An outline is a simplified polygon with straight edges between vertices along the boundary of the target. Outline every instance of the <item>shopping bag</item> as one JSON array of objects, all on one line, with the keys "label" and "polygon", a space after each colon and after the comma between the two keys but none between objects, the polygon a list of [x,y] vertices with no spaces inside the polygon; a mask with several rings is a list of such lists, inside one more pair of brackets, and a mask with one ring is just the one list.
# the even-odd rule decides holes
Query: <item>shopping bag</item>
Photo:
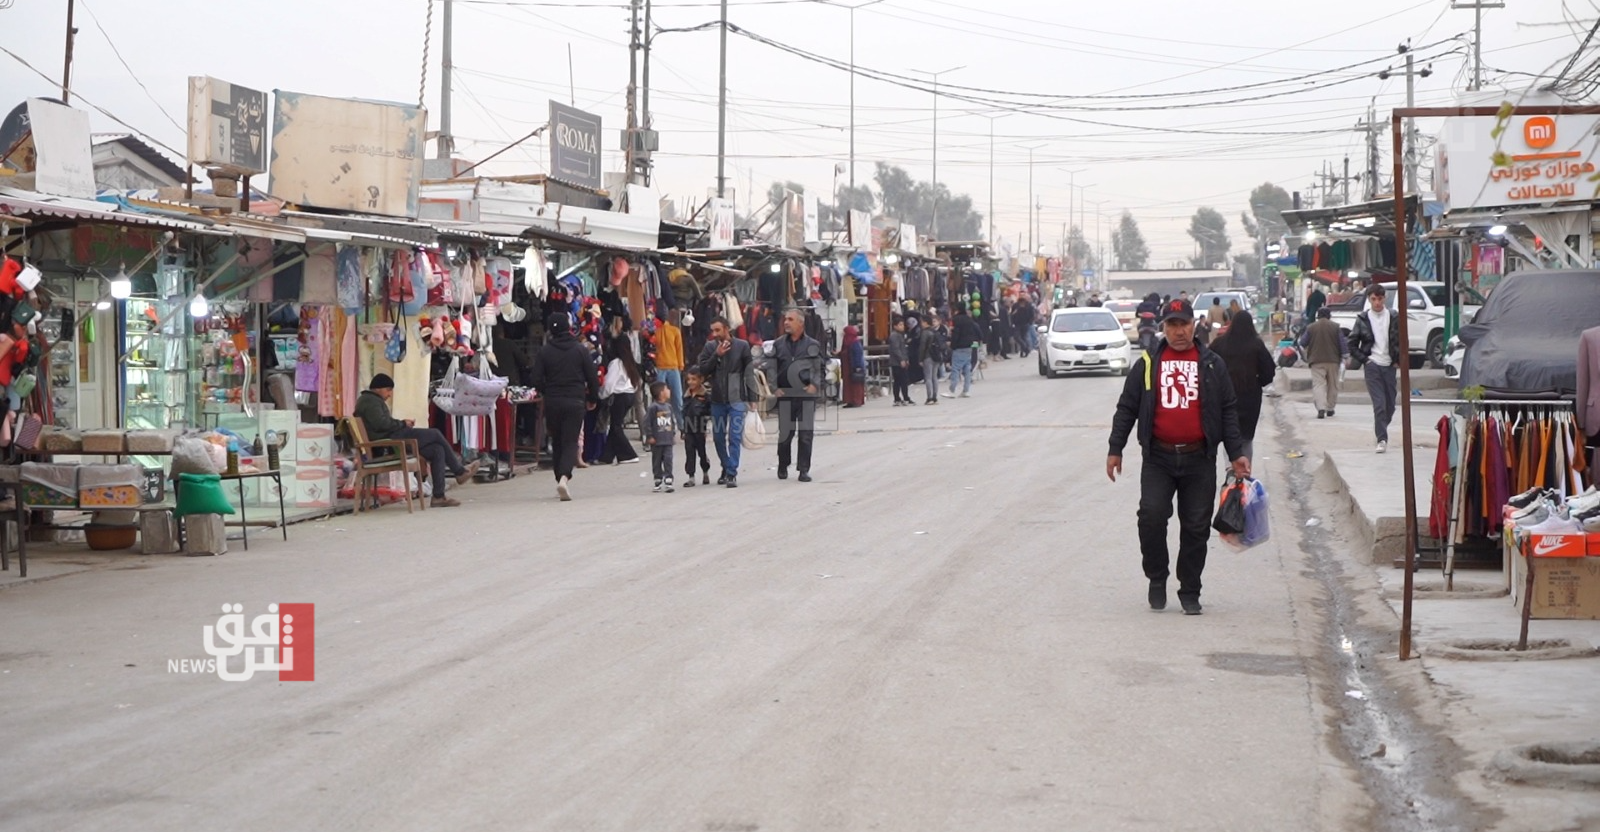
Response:
[{"label": "shopping bag", "polygon": [[748,450],[761,450],[766,444],[767,440],[764,422],[756,408],[748,408],[745,412],[742,442],[743,447]]},{"label": "shopping bag", "polygon": [[1244,501],[1245,485],[1230,472],[1227,476],[1219,497],[1219,505],[1212,523],[1212,528],[1223,535],[1241,535],[1245,532],[1246,520]]},{"label": "shopping bag", "polygon": [[1252,547],[1268,540],[1270,536],[1269,511],[1268,495],[1263,483],[1253,478],[1245,481],[1244,500],[1245,527],[1239,542],[1245,547]]}]

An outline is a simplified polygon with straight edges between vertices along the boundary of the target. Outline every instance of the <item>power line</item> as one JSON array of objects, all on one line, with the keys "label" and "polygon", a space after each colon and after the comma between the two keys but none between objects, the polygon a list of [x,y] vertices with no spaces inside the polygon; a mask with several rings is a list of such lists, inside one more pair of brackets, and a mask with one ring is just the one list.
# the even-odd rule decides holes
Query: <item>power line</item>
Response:
[{"label": "power line", "polygon": [[92,21],[111,49],[117,59],[132,78],[156,107],[180,133],[186,132],[185,128],[178,123],[154,96],[142,80],[138,76],[123,57],[115,43],[105,29],[92,9],[86,3],[82,3],[83,7],[89,14]]}]

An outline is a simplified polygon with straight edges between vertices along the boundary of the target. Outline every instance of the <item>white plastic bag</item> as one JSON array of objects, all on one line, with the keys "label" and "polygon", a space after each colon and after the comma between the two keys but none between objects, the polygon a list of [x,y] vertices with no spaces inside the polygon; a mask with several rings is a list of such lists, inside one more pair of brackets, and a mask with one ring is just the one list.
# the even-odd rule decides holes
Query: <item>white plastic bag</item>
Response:
[{"label": "white plastic bag", "polygon": [[750,406],[745,412],[742,445],[746,450],[759,450],[765,447],[767,440],[764,422],[756,408]]}]

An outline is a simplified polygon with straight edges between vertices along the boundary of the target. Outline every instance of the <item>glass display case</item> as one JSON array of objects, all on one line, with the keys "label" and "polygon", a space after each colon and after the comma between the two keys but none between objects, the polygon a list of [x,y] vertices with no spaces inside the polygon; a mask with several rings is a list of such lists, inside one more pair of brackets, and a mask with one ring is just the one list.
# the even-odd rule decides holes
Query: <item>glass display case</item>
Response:
[{"label": "glass display case", "polygon": [[124,373],[124,426],[131,429],[163,429],[185,423],[188,406],[188,361],[185,332],[187,326],[185,310],[173,303],[149,298],[134,297],[125,302],[125,351],[122,358]]}]

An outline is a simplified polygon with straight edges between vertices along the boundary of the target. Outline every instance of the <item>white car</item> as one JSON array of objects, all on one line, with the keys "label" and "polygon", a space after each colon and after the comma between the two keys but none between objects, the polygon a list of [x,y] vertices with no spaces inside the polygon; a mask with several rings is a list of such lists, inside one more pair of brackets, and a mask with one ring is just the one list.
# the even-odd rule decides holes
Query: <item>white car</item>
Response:
[{"label": "white car", "polygon": [[1127,375],[1133,361],[1132,348],[1121,323],[1113,312],[1101,307],[1054,309],[1048,325],[1039,327],[1038,367],[1040,375],[1052,378],[1068,373],[1109,372],[1119,375]]}]

